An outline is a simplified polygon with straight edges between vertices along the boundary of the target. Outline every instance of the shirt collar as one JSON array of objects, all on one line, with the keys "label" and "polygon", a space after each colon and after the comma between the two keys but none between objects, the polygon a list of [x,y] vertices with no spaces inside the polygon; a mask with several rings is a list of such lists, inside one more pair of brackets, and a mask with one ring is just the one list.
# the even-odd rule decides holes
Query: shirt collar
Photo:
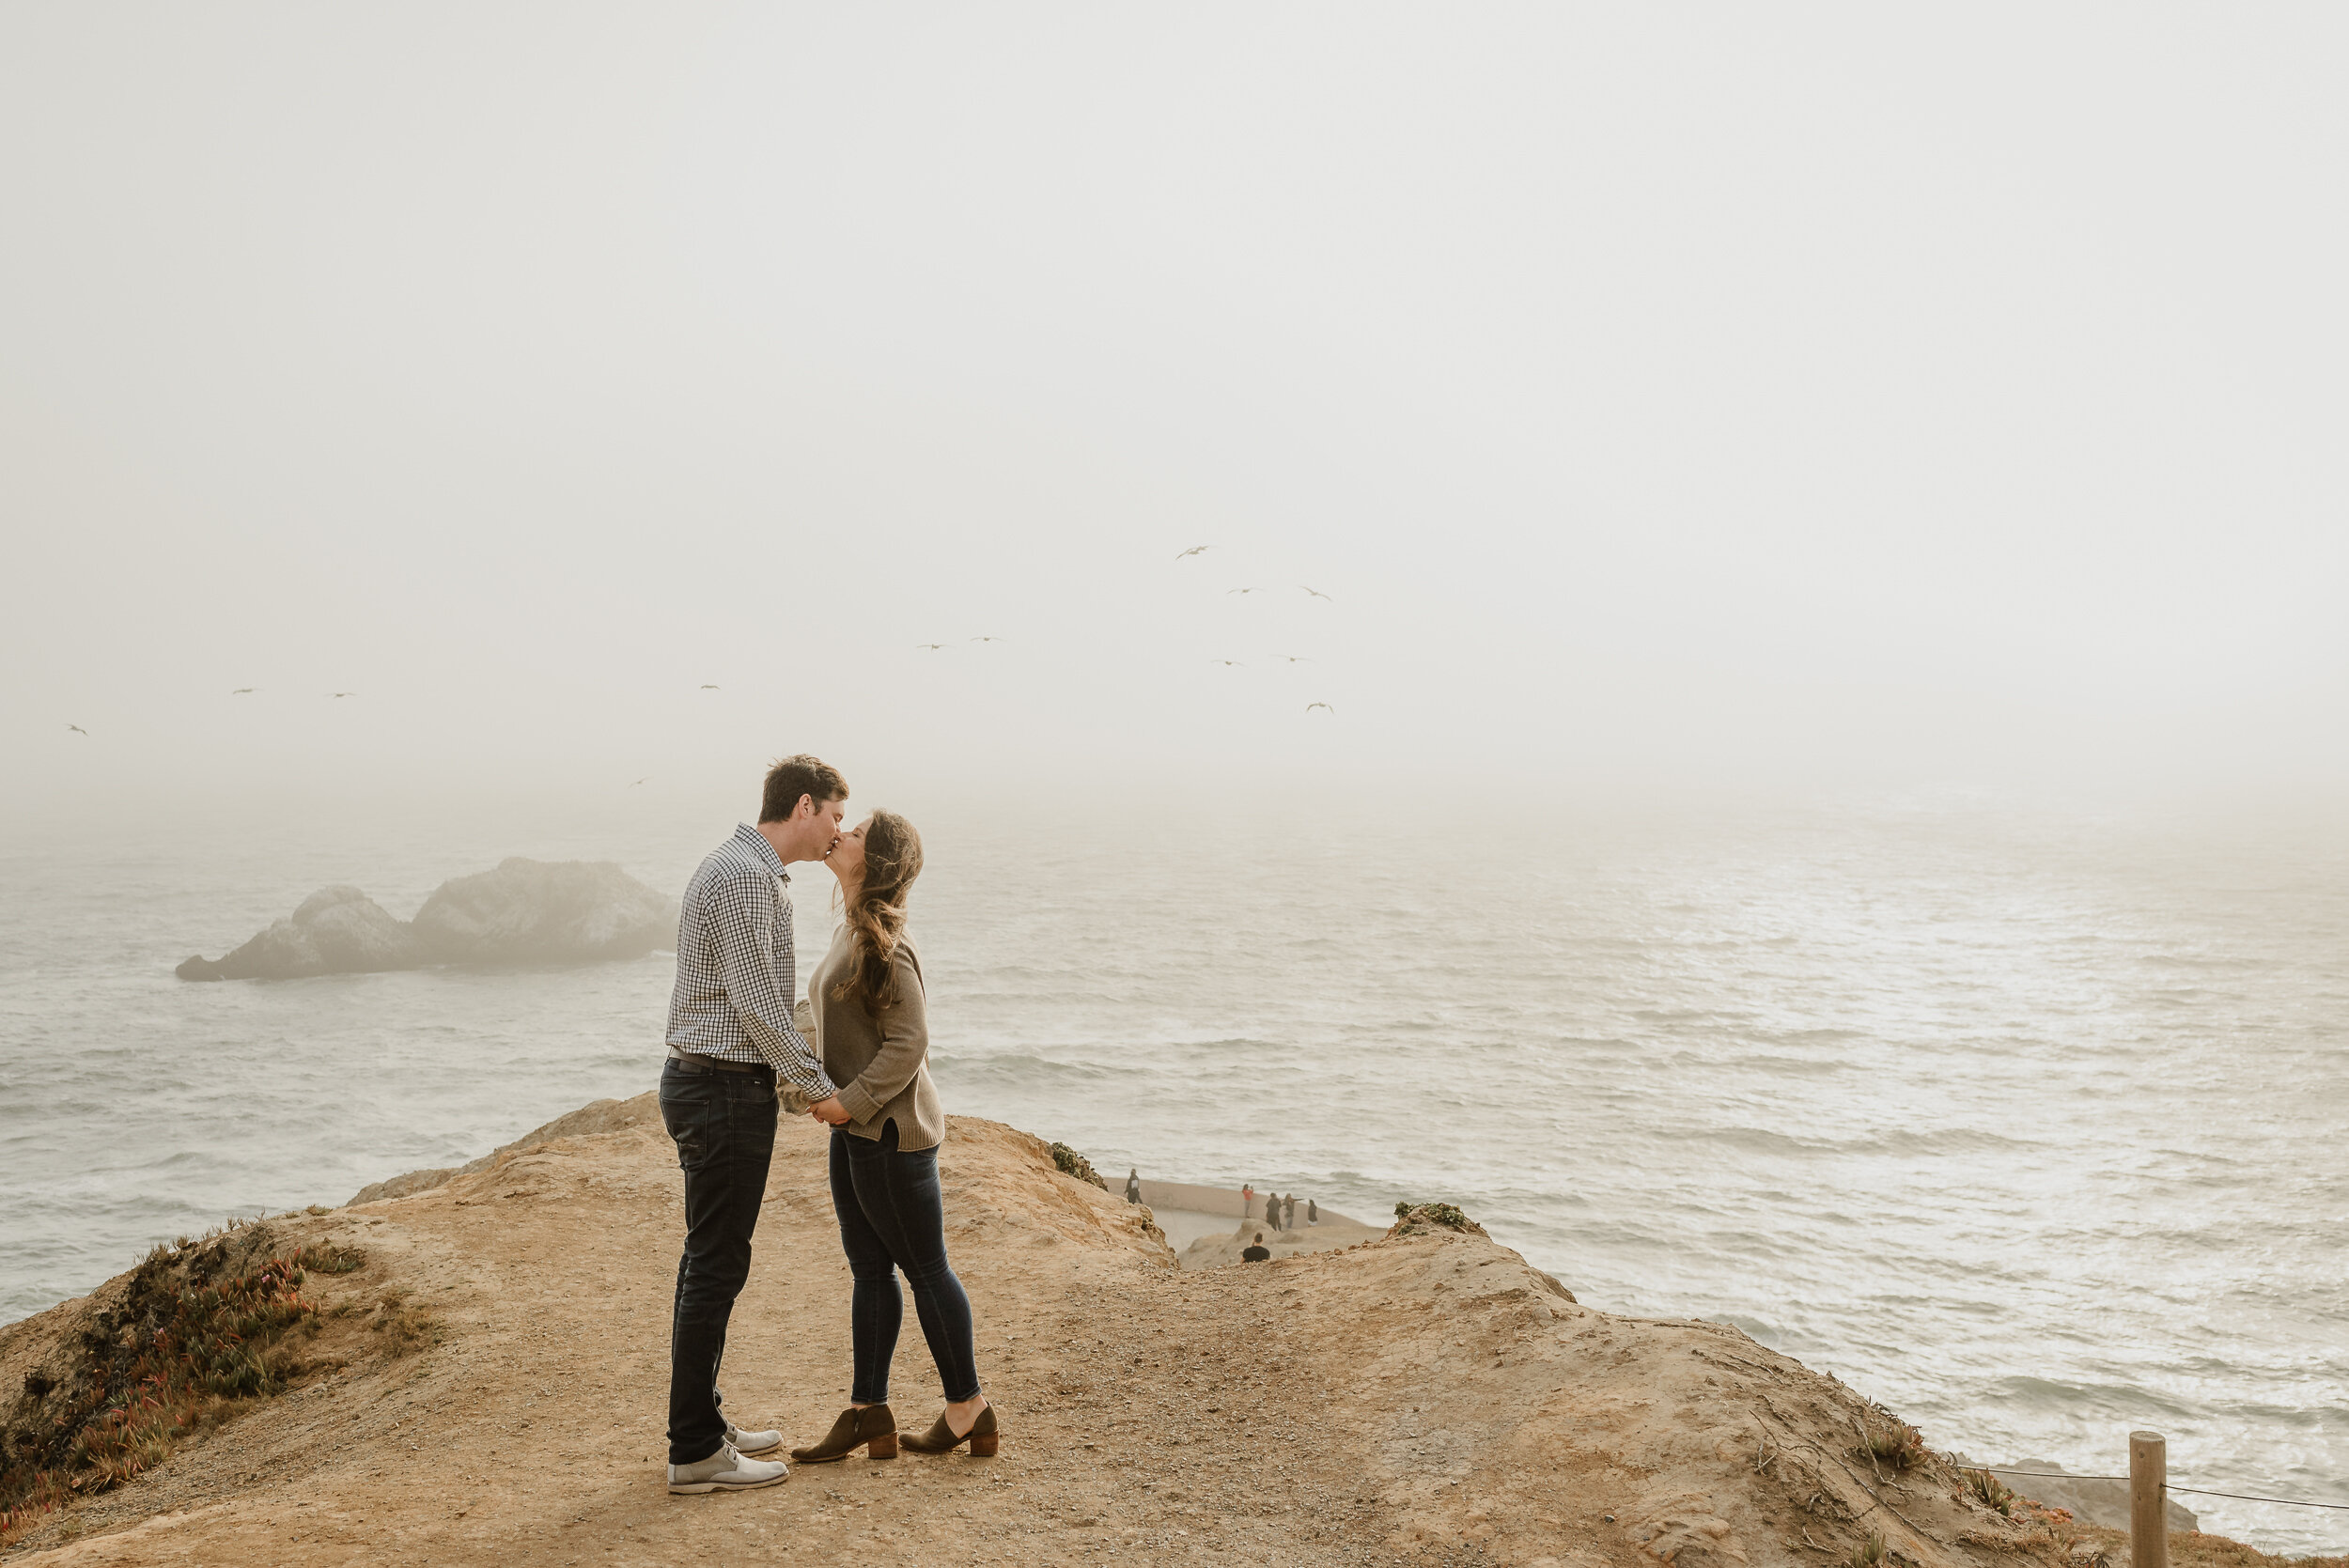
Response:
[{"label": "shirt collar", "polygon": [[739,824],[735,837],[775,876],[788,883],[789,879],[787,870],[769,840],[751,823]]}]

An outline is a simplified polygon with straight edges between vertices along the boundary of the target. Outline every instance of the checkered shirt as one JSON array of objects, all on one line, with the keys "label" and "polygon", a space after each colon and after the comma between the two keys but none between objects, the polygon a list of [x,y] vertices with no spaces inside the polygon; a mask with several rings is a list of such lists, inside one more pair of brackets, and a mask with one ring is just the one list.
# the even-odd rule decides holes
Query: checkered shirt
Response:
[{"label": "checkered shirt", "polygon": [[782,1081],[795,1086],[814,1101],[837,1094],[817,1055],[794,1025],[792,998],[795,986],[792,906],[784,892],[789,877],[771,845],[754,827],[745,824],[703,861],[684,893],[677,948],[677,976],[666,1029],[666,1043],[678,1049],[733,1062],[770,1063]]}]

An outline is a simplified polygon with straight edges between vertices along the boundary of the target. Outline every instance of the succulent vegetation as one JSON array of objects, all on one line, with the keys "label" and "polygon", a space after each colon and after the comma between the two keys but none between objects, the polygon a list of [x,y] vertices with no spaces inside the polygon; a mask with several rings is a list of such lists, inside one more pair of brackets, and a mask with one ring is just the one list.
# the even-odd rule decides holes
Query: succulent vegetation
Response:
[{"label": "succulent vegetation", "polygon": [[1395,1206],[1396,1223],[1390,1231],[1390,1235],[1405,1236],[1439,1229],[1478,1235],[1486,1234],[1483,1228],[1470,1219],[1457,1205],[1442,1203],[1415,1204],[1399,1202]]},{"label": "succulent vegetation", "polygon": [[1961,1474],[1967,1492],[1978,1500],[2003,1515],[2010,1515],[2016,1495],[1989,1470],[1978,1468],[1961,1468]]},{"label": "succulent vegetation", "polygon": [[290,1332],[317,1327],[318,1309],[301,1294],[307,1271],[347,1273],[365,1263],[360,1253],[307,1249],[275,1256],[267,1227],[246,1222],[202,1238],[156,1247],[130,1276],[121,1301],[98,1316],[82,1336],[78,1363],[65,1378],[30,1374],[0,1436],[0,1546],[6,1546],[62,1502],[109,1490],[168,1457],[174,1439],[224,1418],[239,1403],[277,1391],[301,1362],[283,1343]]},{"label": "succulent vegetation", "polygon": [[1879,1407],[1873,1409],[1873,1419],[1864,1425],[1856,1419],[1852,1423],[1860,1439],[1854,1452],[1871,1463],[1878,1472],[1904,1472],[1930,1457],[1919,1430]]},{"label": "succulent vegetation", "polygon": [[1108,1184],[1098,1173],[1086,1157],[1063,1142],[1055,1141],[1050,1144],[1050,1153],[1056,1167],[1062,1172],[1107,1190]]}]

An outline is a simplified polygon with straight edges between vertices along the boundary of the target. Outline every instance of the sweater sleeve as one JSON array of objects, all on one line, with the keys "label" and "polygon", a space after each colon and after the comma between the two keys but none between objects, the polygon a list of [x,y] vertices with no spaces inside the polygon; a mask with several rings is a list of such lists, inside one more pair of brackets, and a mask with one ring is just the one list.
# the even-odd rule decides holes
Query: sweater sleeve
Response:
[{"label": "sweater sleeve", "polygon": [[897,987],[897,1001],[876,1016],[881,1047],[861,1073],[839,1092],[840,1102],[857,1123],[867,1122],[914,1080],[926,1057],[927,1042],[926,1000],[918,961],[902,946],[894,959]]}]

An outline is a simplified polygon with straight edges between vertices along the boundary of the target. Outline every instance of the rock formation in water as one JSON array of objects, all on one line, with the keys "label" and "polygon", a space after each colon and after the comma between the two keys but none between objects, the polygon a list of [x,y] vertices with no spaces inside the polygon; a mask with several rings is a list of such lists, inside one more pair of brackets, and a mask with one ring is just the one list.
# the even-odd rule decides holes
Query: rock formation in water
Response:
[{"label": "rock formation in water", "polygon": [[272,979],[412,969],[434,963],[566,962],[637,957],[674,939],[676,905],[610,862],[545,862],[509,857],[492,871],[448,880],[433,893],[411,923],[397,919],[353,886],[321,888],[294,910],[218,961],[193,955],[177,968],[179,977],[189,980]]},{"label": "rock formation in water", "polygon": [[416,968],[428,960],[410,924],[395,918],[356,887],[338,885],[322,889],[303,901],[290,917],[280,919],[218,961],[192,955],[176,971],[181,979],[290,978],[329,973],[371,972]]},{"label": "rock formation in water", "polygon": [[412,923],[417,937],[433,955],[448,961],[530,962],[636,957],[674,940],[677,913],[676,904],[609,862],[543,862],[517,857],[503,861],[495,870],[446,881],[428,897]]}]

